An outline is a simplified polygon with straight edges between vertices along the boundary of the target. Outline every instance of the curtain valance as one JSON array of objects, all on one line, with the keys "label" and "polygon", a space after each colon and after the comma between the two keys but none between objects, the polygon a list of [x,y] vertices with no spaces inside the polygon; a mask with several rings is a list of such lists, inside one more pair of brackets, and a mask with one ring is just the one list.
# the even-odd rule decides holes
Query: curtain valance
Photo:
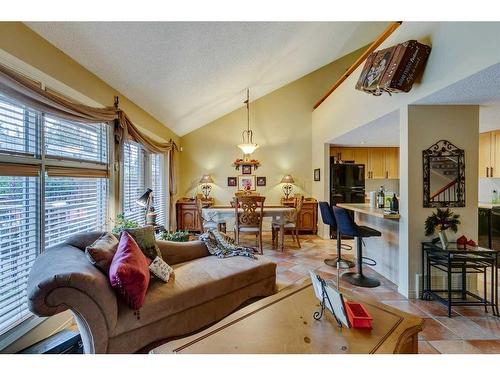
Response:
[{"label": "curtain valance", "polygon": [[0,92],[32,108],[64,119],[86,123],[109,123],[114,125],[116,141],[120,144],[125,140],[130,139],[144,146],[149,152],[158,153],[166,153],[172,149],[176,149],[176,145],[173,141],[165,142],[157,142],[142,133],[133,123],[126,114],[115,105],[114,107],[96,108],[71,101],[49,90],[42,89],[39,84],[5,66],[0,64]]}]

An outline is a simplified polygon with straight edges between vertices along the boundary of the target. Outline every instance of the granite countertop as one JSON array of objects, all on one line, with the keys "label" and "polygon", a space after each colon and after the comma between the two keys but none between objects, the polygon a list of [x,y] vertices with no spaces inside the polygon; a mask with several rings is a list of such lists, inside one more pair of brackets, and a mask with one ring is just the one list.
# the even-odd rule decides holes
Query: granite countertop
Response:
[{"label": "granite countertop", "polygon": [[498,204],[493,204],[489,202],[478,202],[478,208],[482,208],[491,209],[495,207],[500,207],[500,203]]},{"label": "granite countertop", "polygon": [[369,203],[337,203],[336,206],[343,208],[368,215],[369,215],[385,219],[392,219],[399,220],[401,214],[392,214],[387,212],[383,209],[377,208],[372,208]]}]

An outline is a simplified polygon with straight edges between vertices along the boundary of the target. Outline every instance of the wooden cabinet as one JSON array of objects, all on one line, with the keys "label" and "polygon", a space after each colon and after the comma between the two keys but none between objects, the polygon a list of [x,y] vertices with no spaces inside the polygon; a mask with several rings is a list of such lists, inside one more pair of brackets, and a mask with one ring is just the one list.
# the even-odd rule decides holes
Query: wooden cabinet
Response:
[{"label": "wooden cabinet", "polygon": [[364,176],[368,179],[395,179],[399,178],[399,148],[395,147],[331,147],[330,151],[330,155],[335,156],[341,160],[354,160],[356,163],[365,165],[366,175]]},{"label": "wooden cabinet", "polygon": [[399,178],[399,148],[392,147],[390,148],[385,148],[385,160],[386,178],[395,179]]},{"label": "wooden cabinet", "polygon": [[[298,222],[298,227],[299,231],[304,232],[309,232],[317,235],[318,205],[317,200],[313,198],[305,198],[302,209],[299,215]],[[294,204],[293,199],[285,200],[283,197],[281,200],[281,204],[287,206],[293,206]]]},{"label": "wooden cabinet", "polygon": [[496,178],[500,177],[500,131],[490,131],[492,132],[480,133],[479,138],[479,177],[494,177]]},{"label": "wooden cabinet", "polygon": [[[199,232],[201,227],[201,219],[198,214],[195,199],[189,198],[180,198],[176,203],[176,208],[177,230],[184,230],[196,232]],[[213,205],[215,200],[210,199],[204,202],[204,206],[209,207]]]},{"label": "wooden cabinet", "polygon": [[479,168],[478,173],[479,171],[479,177],[489,177],[489,169],[492,164],[492,132],[488,132],[486,133],[480,133],[479,138]]}]

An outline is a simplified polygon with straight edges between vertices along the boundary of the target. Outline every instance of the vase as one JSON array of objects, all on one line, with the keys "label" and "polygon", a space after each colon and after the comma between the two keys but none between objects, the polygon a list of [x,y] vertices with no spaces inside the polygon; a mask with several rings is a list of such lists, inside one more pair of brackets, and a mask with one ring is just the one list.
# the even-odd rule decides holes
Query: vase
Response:
[{"label": "vase", "polygon": [[441,243],[442,248],[445,249],[448,247],[448,240],[446,234],[447,233],[443,230],[441,231],[439,231],[439,239]]}]

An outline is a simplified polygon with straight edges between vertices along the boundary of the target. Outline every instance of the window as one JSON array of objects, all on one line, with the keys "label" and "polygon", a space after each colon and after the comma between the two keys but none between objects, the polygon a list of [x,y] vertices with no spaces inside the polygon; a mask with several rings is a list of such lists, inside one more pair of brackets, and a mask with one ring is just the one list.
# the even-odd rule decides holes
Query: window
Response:
[{"label": "window", "polygon": [[156,220],[157,224],[165,226],[167,225],[166,214],[166,201],[165,176],[166,174],[162,172],[165,170],[164,156],[159,154],[153,154],[150,156],[151,168],[151,189],[153,190],[154,198],[154,207],[157,214],[157,218]]},{"label": "window", "polygon": [[128,219],[135,221],[141,225],[144,225],[145,221],[145,213],[144,208],[138,205],[135,201],[146,191],[145,184],[145,156],[139,144],[134,142],[127,142],[124,144],[123,167],[123,188],[122,199],[124,216]]},{"label": "window", "polygon": [[60,243],[76,232],[105,229],[108,209],[108,141],[109,127],[104,124],[86,124],[58,119],[27,107],[0,93],[0,335],[31,316],[27,307],[26,285],[30,269],[37,255],[46,248]]},{"label": "window", "polygon": [[154,202],[153,206],[157,215],[156,223],[160,225],[167,226],[167,199],[166,168],[165,157],[160,154],[154,154],[148,153],[137,143],[128,141],[124,146],[123,173],[122,210],[126,218],[135,221],[140,225],[143,225],[145,221],[145,209],[137,204],[136,200],[150,187],[153,191]]}]

